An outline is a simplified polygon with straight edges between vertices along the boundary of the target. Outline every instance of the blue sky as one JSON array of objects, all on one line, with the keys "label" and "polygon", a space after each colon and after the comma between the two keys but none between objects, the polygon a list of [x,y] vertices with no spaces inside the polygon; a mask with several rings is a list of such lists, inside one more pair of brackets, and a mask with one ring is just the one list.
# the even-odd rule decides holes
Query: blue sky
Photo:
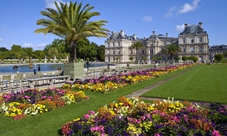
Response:
[{"label": "blue sky", "polygon": [[[158,34],[165,34],[167,32],[170,37],[177,37],[179,33],[183,31],[184,22],[190,25],[202,22],[204,30],[209,34],[209,45],[214,45],[227,44],[227,7],[226,9],[227,1],[225,0],[149,0],[141,0],[143,1],[135,0],[78,0],[78,2],[83,2],[84,5],[89,4],[95,8],[91,11],[98,11],[101,15],[92,19],[95,20],[107,20],[108,22],[105,27],[111,31],[118,32],[123,29],[125,34],[130,35],[136,34],[138,38],[149,37],[154,30]],[[51,43],[57,36],[50,34],[45,35],[43,34],[35,34],[34,31],[42,26],[35,25],[38,19],[45,18],[39,13],[47,8],[47,7],[54,8],[54,0],[0,0],[0,47],[5,47],[10,50],[13,44],[21,45],[23,47],[31,47],[35,50],[42,50],[47,45]],[[105,38],[88,38],[99,45],[104,45]],[[61,0],[61,2],[67,2],[67,0]],[[75,2],[77,1],[73,0],[71,1]]]}]

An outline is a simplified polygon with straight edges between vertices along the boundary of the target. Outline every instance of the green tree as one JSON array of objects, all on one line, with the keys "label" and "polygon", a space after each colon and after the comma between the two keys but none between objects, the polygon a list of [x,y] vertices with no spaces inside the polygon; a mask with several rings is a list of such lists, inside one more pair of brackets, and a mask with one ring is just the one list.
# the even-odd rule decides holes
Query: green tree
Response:
[{"label": "green tree", "polygon": [[217,54],[215,55],[214,56],[215,60],[219,62],[224,58],[224,55],[222,54]]},{"label": "green tree", "polygon": [[145,48],[145,47],[141,42],[137,41],[133,43],[129,48],[130,50],[135,49],[136,51],[136,60],[138,64],[138,50],[141,49]]},{"label": "green tree", "polygon": [[198,60],[198,58],[194,56],[192,56],[188,57],[188,60],[192,60],[195,64]]},{"label": "green tree", "polygon": [[79,58],[83,58],[85,61],[85,58],[90,57],[89,55],[90,51],[89,44],[90,46],[90,43],[88,39],[86,37],[85,39],[81,39],[77,41],[77,57]]},{"label": "green tree", "polygon": [[69,45],[70,47],[70,62],[73,62],[73,60],[77,61],[77,54],[76,50],[77,42],[78,40],[93,36],[96,37],[107,37],[108,35],[109,30],[108,30],[102,27],[108,22],[105,20],[91,21],[92,16],[93,17],[98,16],[101,14],[98,12],[91,12],[91,11],[94,7],[87,4],[83,7],[82,3],[78,4],[77,2],[73,3],[74,2],[67,3],[65,4],[60,2],[59,6],[56,1],[55,3],[56,9],[46,8],[46,11],[41,11],[42,15],[48,18],[49,19],[40,19],[37,21],[37,25],[40,25],[44,27],[36,30],[35,29],[35,33],[43,33],[46,35],[47,33],[51,33],[61,37],[64,38]]},{"label": "green tree", "polygon": [[98,45],[97,53],[98,51],[97,55],[97,59],[101,61],[105,61],[105,46],[104,45],[100,45],[99,47]]},{"label": "green tree", "polygon": [[115,58],[118,63],[120,57],[118,56]]},{"label": "green tree", "polygon": [[170,55],[170,59],[173,60],[174,55],[177,55],[180,51],[181,53],[181,49],[178,45],[174,44],[169,44],[171,45],[167,45],[162,51],[163,54],[169,54]]},{"label": "green tree", "polygon": [[134,58],[131,56],[130,55],[129,60],[131,60],[131,62],[132,62]]},{"label": "green tree", "polygon": [[54,40],[51,44],[47,45],[44,49],[47,54],[48,49],[52,47],[56,48],[58,51],[58,53],[65,53],[63,52],[69,53],[69,46],[67,46],[67,44],[65,40],[63,39],[54,39]]},{"label": "green tree", "polygon": [[35,58],[36,57],[33,52],[33,48],[29,47],[23,47],[22,49],[24,53],[23,58],[29,58],[30,57]]},{"label": "green tree", "polygon": [[54,47],[52,47],[48,49],[48,55],[51,59],[52,57],[55,58],[53,57],[58,55],[58,50]]},{"label": "green tree", "polygon": [[35,58],[39,59],[40,62],[41,60],[41,59],[45,58],[45,53],[41,50],[36,50],[32,53],[34,53]]},{"label": "green tree", "polygon": [[0,51],[10,51],[8,49],[4,47],[0,47]]},{"label": "green tree", "polygon": [[20,60],[22,58],[23,50],[21,46],[19,45],[13,45],[11,48],[12,57],[17,59]]},{"label": "green tree", "polygon": [[184,56],[182,56],[182,60],[184,61],[188,60],[188,57]]}]

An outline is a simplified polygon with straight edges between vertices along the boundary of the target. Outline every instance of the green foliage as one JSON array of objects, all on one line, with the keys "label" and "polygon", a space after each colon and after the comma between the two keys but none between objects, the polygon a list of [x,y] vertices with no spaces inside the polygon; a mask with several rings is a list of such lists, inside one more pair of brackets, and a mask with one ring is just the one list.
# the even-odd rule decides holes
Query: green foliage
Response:
[{"label": "green foliage", "polygon": [[145,48],[145,47],[141,42],[137,41],[133,43],[129,48],[130,50],[135,49],[136,51],[136,58],[138,64],[138,50],[141,49]]},{"label": "green foliage", "polygon": [[46,34],[49,33],[54,34],[65,39],[65,41],[69,44],[70,50],[70,62],[73,62],[73,60],[77,61],[77,44],[78,40],[93,36],[96,37],[107,37],[108,35],[109,30],[108,30],[102,27],[108,22],[105,20],[91,21],[92,16],[93,17],[98,16],[101,14],[98,12],[91,12],[91,11],[94,7],[87,4],[83,7],[82,2],[78,4],[77,2],[64,3],[60,2],[59,3],[55,2],[56,10],[54,9],[48,8],[47,7],[45,11],[41,11],[41,14],[47,18],[43,19],[39,19],[36,24],[44,27],[39,29],[35,30],[35,33],[42,33]]},{"label": "green foliage", "polygon": [[0,51],[4,52],[5,51],[10,51],[8,49],[4,47],[0,47]]},{"label": "green foliage", "polygon": [[130,55],[129,60],[133,61],[134,58],[131,56]]},{"label": "green foliage", "polygon": [[162,51],[163,54],[169,54],[170,55],[170,59],[172,60],[174,56],[175,55],[179,53],[180,51],[181,53],[181,47],[180,49],[179,45],[173,44],[169,44],[171,45],[167,45]]},{"label": "green foliage", "polygon": [[104,45],[100,45],[99,47],[98,45],[97,53],[98,51],[97,55],[97,59],[101,61],[105,61],[105,46]]},{"label": "green foliage", "polygon": [[224,55],[222,54],[217,54],[215,55],[214,56],[215,60],[219,62],[224,58]]},{"label": "green foliage", "polygon": [[198,58],[194,56],[192,56],[188,57],[188,60],[192,60],[195,64],[198,60]]},{"label": "green foliage", "polygon": [[184,56],[182,58],[183,62],[184,61],[188,60],[188,57]]}]

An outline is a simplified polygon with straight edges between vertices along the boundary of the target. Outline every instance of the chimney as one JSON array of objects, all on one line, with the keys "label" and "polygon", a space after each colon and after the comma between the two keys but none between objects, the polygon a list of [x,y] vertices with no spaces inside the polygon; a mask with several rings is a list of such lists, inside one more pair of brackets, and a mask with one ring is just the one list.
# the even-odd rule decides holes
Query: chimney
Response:
[{"label": "chimney", "polygon": [[124,36],[124,30],[121,30],[121,35]]},{"label": "chimney", "polygon": [[152,31],[153,35],[155,35],[155,31],[154,30]]},{"label": "chimney", "polygon": [[136,34],[133,35],[134,39],[136,39]]},{"label": "chimney", "polygon": [[188,25],[186,22],[184,25],[185,29]]},{"label": "chimney", "polygon": [[147,37],[142,38],[145,40],[146,38]]},{"label": "chimney", "polygon": [[166,33],[166,37],[168,37],[168,33]]},{"label": "chimney", "polygon": [[199,22],[199,25],[202,29],[202,22]]}]

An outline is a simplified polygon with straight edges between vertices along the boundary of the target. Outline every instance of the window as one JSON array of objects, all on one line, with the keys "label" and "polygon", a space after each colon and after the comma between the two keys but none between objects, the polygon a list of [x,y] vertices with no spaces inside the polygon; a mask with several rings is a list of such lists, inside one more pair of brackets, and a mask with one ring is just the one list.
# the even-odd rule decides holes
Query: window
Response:
[{"label": "window", "polygon": [[182,47],[182,52],[186,52],[186,47]]},{"label": "window", "polygon": [[184,37],[183,39],[183,43],[186,43],[186,39]]},{"label": "window", "polygon": [[199,41],[201,44],[202,40],[202,37],[199,37]]},{"label": "window", "polygon": [[118,42],[118,46],[120,46],[120,42]]},{"label": "window", "polygon": [[153,54],[153,49],[150,49],[150,53]]},{"label": "window", "polygon": [[194,43],[194,38],[191,38],[191,43]]},{"label": "window", "polygon": [[115,47],[115,43],[113,43],[113,47]]},{"label": "window", "polygon": [[142,50],[142,54],[144,54],[144,50]]},{"label": "window", "polygon": [[194,52],[194,47],[190,47],[190,51],[193,52]]},{"label": "window", "polygon": [[115,54],[115,50],[113,50],[113,54]]},{"label": "window", "polygon": [[133,54],[133,50],[131,50],[131,54]]},{"label": "window", "polygon": [[107,54],[110,54],[109,50],[107,50]]},{"label": "window", "polygon": [[120,54],[120,50],[118,50],[118,54]]},{"label": "window", "polygon": [[110,43],[108,43],[108,47],[110,47]]},{"label": "window", "polygon": [[203,47],[199,47],[199,52],[203,52]]}]

